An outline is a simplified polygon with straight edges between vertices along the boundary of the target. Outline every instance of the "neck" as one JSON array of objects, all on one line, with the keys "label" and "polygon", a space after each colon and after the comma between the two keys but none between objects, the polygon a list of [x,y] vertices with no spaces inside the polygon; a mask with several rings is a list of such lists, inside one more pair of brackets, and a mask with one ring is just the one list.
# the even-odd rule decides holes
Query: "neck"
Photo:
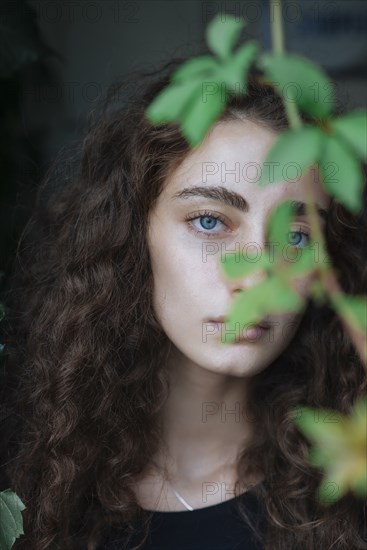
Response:
[{"label": "neck", "polygon": [[235,472],[238,454],[250,436],[252,424],[246,416],[247,379],[243,378],[227,375],[205,369],[191,362],[185,357],[176,352],[171,356],[167,367],[170,380],[170,394],[161,412],[164,446],[154,461],[165,467],[172,480],[184,480],[188,482],[201,481],[217,473],[219,478]]}]

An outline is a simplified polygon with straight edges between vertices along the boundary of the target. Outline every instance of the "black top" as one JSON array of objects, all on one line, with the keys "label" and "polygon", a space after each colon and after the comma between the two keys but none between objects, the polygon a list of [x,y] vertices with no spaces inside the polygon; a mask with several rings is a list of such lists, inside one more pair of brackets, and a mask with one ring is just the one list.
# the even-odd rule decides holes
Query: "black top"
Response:
[{"label": "black top", "polygon": [[[153,511],[149,537],[140,550],[264,550],[264,545],[257,542],[251,530],[239,515],[238,507],[238,500],[242,503],[251,519],[261,532],[264,533],[265,521],[264,511],[255,495],[249,490],[236,497],[228,499],[218,504],[189,511],[176,511],[172,512]],[[108,528],[103,537],[103,542],[97,550],[129,550],[142,539],[142,535],[138,533],[134,534],[133,538],[128,544],[121,527],[116,526]]]}]

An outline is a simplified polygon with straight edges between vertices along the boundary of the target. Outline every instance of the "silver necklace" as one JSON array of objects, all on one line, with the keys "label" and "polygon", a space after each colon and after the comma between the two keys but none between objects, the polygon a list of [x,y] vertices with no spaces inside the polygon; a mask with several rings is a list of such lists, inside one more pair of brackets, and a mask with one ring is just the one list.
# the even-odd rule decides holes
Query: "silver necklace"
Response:
[{"label": "silver necklace", "polygon": [[195,509],[189,505],[179,493],[175,489],[172,485],[170,481],[169,482],[170,486],[172,490],[180,502],[185,506],[187,510],[192,511]]},{"label": "silver necklace", "polygon": [[[194,511],[194,508],[189,505],[185,500],[173,486],[167,475],[167,480],[173,492],[179,501],[184,505],[186,509],[190,511]],[[162,468],[153,460],[150,461],[157,467],[160,472],[162,472]]]}]

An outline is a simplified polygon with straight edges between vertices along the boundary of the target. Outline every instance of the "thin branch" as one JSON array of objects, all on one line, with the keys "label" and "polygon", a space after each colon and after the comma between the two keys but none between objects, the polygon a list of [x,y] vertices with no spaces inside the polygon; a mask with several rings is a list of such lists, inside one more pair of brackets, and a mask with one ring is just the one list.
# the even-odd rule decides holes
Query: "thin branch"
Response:
[{"label": "thin branch", "polygon": [[271,34],[272,36],[272,49],[274,53],[284,53],[284,35],[283,28],[282,7],[281,0],[271,0],[270,3]]},{"label": "thin branch", "polygon": [[[271,23],[272,45],[273,52],[280,54],[284,53],[284,38],[281,0],[270,0],[270,17]],[[323,257],[325,253],[325,242],[319,219],[316,210],[312,185],[307,186],[308,199],[306,205],[306,211],[311,227],[311,233],[314,240],[320,244]],[[316,270],[325,292],[332,305],[336,297],[344,294],[340,286],[335,273],[331,267],[321,264],[320,268]],[[336,312],[355,347],[365,368],[367,369],[367,336],[350,324],[349,320],[338,311]],[[291,128],[298,128],[302,126],[302,121],[296,103],[287,99],[282,96],[282,101],[285,108],[288,121]]]}]

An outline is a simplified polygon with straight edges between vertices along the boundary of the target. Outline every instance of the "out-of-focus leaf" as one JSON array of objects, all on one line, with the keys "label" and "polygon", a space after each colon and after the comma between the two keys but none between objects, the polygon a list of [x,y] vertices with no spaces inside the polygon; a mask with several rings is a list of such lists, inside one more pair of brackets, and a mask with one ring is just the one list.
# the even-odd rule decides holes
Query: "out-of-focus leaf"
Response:
[{"label": "out-of-focus leaf", "polygon": [[[288,130],[282,132],[269,151],[266,157],[260,178],[258,182],[259,185],[265,185],[282,181],[288,181],[299,178],[319,157],[325,140],[323,132],[317,127],[307,126]],[[297,169],[297,178],[291,178],[288,173],[288,168]]]},{"label": "out-of-focus leaf", "polygon": [[241,293],[233,303],[229,312],[229,321],[225,324],[228,331],[226,342],[234,341],[236,335],[231,332],[244,325],[255,324],[261,320],[265,316],[271,313],[275,313],[294,311],[300,310],[304,305],[304,300],[299,294],[294,291],[279,278],[275,276],[270,276],[262,282],[247,289],[245,293]]},{"label": "out-of-focus leaf", "polygon": [[285,244],[288,244],[288,235],[292,217],[292,208],[290,200],[286,200],[276,207],[271,213],[268,226],[268,234],[270,243],[276,244],[277,255],[281,254]]},{"label": "out-of-focus leaf", "polygon": [[353,213],[359,213],[362,207],[363,177],[359,161],[350,149],[333,136],[326,136],[325,144],[319,163],[325,189],[348,209]]},{"label": "out-of-focus leaf", "polygon": [[258,61],[259,66],[264,72],[268,80],[277,88],[280,95],[287,101],[294,101],[302,111],[316,117],[325,118],[331,114],[334,108],[335,100],[330,101],[330,96],[334,97],[334,86],[321,67],[310,60],[300,55],[286,53],[282,54],[274,53],[264,53]]},{"label": "out-of-focus leaf", "polygon": [[320,501],[326,504],[330,502],[329,493],[330,485],[334,484],[337,489],[336,500],[342,497],[346,492],[350,490],[359,497],[363,498],[367,496],[367,397],[360,397],[356,402],[350,415],[344,415],[329,409],[315,409],[297,406],[297,415],[293,419],[296,425],[313,444],[309,453],[309,461],[316,467],[323,468],[325,473],[324,478],[319,488]]},{"label": "out-of-focus leaf", "polygon": [[[270,217],[268,226],[269,240],[274,246],[276,262],[274,266],[274,271],[282,275],[283,280],[290,279],[295,276],[303,276],[311,272],[315,266],[312,247],[311,248],[312,241],[302,248],[296,246],[289,242],[289,235],[293,218],[295,213],[291,200],[286,200],[275,208]],[[281,258],[283,260],[287,260],[287,264],[277,261]]]},{"label": "out-of-focus leaf", "polygon": [[[295,261],[291,261],[291,263],[287,265],[287,271],[290,277],[297,276],[304,276],[308,274],[315,269],[315,265],[314,252],[312,248],[312,240],[310,243],[304,247],[298,249],[298,254],[299,255],[295,254]],[[292,247],[289,248],[292,250]]]},{"label": "out-of-focus leaf", "polygon": [[332,453],[339,448],[340,443],[340,439],[345,431],[344,418],[341,414],[329,409],[318,409],[316,412],[314,409],[307,407],[301,407],[301,415],[298,407],[298,416],[297,420],[295,419],[297,425],[308,438],[316,442],[321,443],[327,448],[327,452],[332,456]]},{"label": "out-of-focus leaf", "polygon": [[367,295],[356,295],[339,294],[331,297],[332,304],[338,313],[342,315],[354,329],[361,331],[365,335],[367,331]]},{"label": "out-of-focus leaf", "polygon": [[192,103],[189,110],[184,114],[181,125],[181,131],[194,148],[201,143],[209,129],[224,110],[225,108],[225,102],[223,101],[220,87],[218,86],[212,94],[206,94],[204,99],[202,92],[196,94],[195,99]]},{"label": "out-of-focus leaf", "polygon": [[359,158],[365,162],[367,162],[367,113],[364,111],[356,111],[341,116],[330,121],[330,126],[336,133],[355,153]]},{"label": "out-of-focus leaf", "polygon": [[224,82],[227,88],[234,91],[236,95],[241,95],[246,93],[247,91],[248,71],[255,57],[258,50],[258,44],[253,41],[248,41],[239,48],[237,50],[220,68],[218,72],[218,78]]},{"label": "out-of-focus leaf", "polygon": [[238,258],[233,254],[225,255],[223,262],[220,263],[224,273],[229,279],[235,279],[243,276],[269,267],[269,262],[267,256],[261,252],[260,258],[258,251],[252,252],[248,249],[245,255],[241,254]]},{"label": "out-of-focus leaf", "polygon": [[222,20],[222,14],[217,14],[210,22],[206,30],[206,42],[211,51],[217,55],[220,59],[225,59],[230,55],[231,51],[239,36],[241,31],[245,24],[244,20],[236,21],[235,17],[225,13],[225,21]]},{"label": "out-of-focus leaf", "polygon": [[235,21],[235,17],[226,15],[226,21],[222,21],[220,16],[214,18],[208,26],[207,31],[207,41],[209,46],[219,59],[207,55],[191,59],[182,64],[172,75],[170,84],[158,94],[145,111],[147,119],[154,124],[173,122],[179,123],[182,132],[192,147],[198,146],[202,141],[210,128],[222,114],[226,106],[228,92],[240,95],[245,94],[247,90],[247,77],[249,68],[257,52],[258,44],[252,41],[245,44],[232,54],[231,49],[235,42],[244,23]]},{"label": "out-of-focus leaf", "polygon": [[[311,245],[312,241],[306,246],[302,248],[296,246],[292,246],[289,242],[289,238],[290,228],[294,213],[292,205],[292,201],[288,200],[278,205],[270,215],[267,231],[269,236],[268,248],[270,244],[271,249],[268,254],[261,251],[260,257],[258,250],[251,252],[251,249],[240,255],[226,255],[221,265],[223,271],[226,276],[231,279],[236,279],[260,270],[264,270],[269,273],[282,273],[283,281],[286,277],[303,276],[308,274],[315,268],[314,253]],[[295,260],[289,259],[290,263],[285,268],[279,264],[280,257],[284,258],[284,251],[286,246],[287,248],[287,257],[294,255]]]},{"label": "out-of-focus leaf", "polygon": [[177,83],[184,82],[192,78],[199,78],[204,79],[208,77],[215,72],[219,68],[219,64],[217,60],[212,56],[207,55],[205,56],[201,56],[194,58],[188,60],[179,67],[173,74],[171,80],[172,82]]},{"label": "out-of-focus leaf", "polygon": [[197,80],[189,80],[187,81],[165,87],[155,99],[151,103],[148,107],[145,112],[148,118],[152,123],[157,124],[165,122],[177,122],[182,115],[184,111],[194,99],[201,95],[201,81]]}]

